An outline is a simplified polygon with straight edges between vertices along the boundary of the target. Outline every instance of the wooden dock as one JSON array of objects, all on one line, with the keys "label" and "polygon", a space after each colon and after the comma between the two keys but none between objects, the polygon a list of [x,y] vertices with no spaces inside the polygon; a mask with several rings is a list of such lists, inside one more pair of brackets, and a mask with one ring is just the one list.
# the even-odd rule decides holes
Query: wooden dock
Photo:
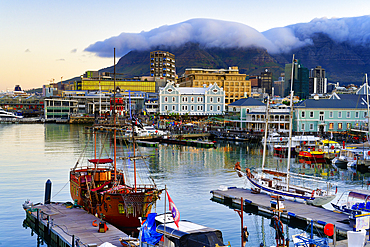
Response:
[{"label": "wooden dock", "polygon": [[[322,230],[327,223],[331,223],[335,225],[338,238],[347,238],[347,231],[353,230],[348,223],[348,215],[309,205],[299,202],[288,200],[284,200],[283,203],[285,208],[281,214],[282,220],[291,225],[297,224],[304,230],[310,223],[312,219],[315,227]],[[241,198],[243,198],[244,203],[243,207],[245,211],[256,213],[267,216],[272,216],[274,213],[271,203],[272,199],[269,195],[263,193],[257,194],[253,194],[250,189],[246,189],[233,187],[229,187],[228,189],[210,191],[213,195],[212,200],[216,201],[234,208],[240,209],[241,202]]]},{"label": "wooden dock", "polygon": [[99,224],[99,219],[80,208],[68,208],[64,203],[51,203],[53,204],[37,205],[26,211],[26,221],[28,226],[30,227],[51,246],[71,247],[78,246],[98,246],[107,242],[115,246],[121,246],[119,239],[122,238],[127,239],[129,236],[112,225],[107,223],[109,230],[104,233],[98,232],[99,228],[92,225],[93,221]]}]

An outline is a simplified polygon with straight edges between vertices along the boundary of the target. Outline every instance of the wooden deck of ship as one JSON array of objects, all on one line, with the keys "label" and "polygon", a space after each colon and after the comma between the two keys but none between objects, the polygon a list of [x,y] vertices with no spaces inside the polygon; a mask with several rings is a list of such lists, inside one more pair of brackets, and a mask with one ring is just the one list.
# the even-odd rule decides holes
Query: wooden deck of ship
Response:
[{"label": "wooden deck of ship", "polygon": [[[346,238],[347,236],[347,232],[353,229],[345,222],[348,221],[348,215],[325,209],[326,208],[312,206],[299,202],[288,200],[284,200],[283,203],[285,208],[281,214],[282,220],[293,224],[295,223],[300,225],[304,228],[310,224],[312,219],[315,227],[322,230],[327,223],[331,223],[335,225],[337,230],[337,235]],[[246,189],[233,187],[230,187],[226,190],[215,190],[210,192],[214,195],[211,199],[234,208],[240,209],[241,199],[242,197],[244,202],[243,207],[245,211],[252,212],[268,216],[272,216],[274,213],[271,202],[272,200],[270,195],[262,193],[258,194],[253,194],[250,189]]]},{"label": "wooden deck of ship", "polygon": [[119,239],[122,238],[129,238],[129,236],[112,225],[107,223],[109,230],[104,233],[98,232],[99,227],[93,226],[92,224],[95,220],[99,225],[99,219],[80,208],[67,208],[65,204],[61,203],[51,203],[53,204],[38,205],[34,206],[32,210],[26,210],[26,222],[31,228],[51,246],[73,247],[76,246],[98,246],[107,242],[116,246],[121,246]]}]

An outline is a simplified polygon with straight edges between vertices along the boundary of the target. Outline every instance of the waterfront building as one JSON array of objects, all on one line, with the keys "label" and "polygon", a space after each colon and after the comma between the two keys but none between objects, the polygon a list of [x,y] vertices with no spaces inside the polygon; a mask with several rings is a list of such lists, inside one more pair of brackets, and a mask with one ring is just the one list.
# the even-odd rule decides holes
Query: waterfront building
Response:
[{"label": "waterfront building", "polygon": [[360,126],[365,121],[367,114],[367,106],[366,95],[356,95],[354,94],[350,95],[342,95],[339,99],[334,97],[330,99],[324,99],[317,97],[313,99],[308,99],[299,103],[294,106],[295,110],[294,122],[295,122],[294,130],[301,132],[312,132],[316,133],[331,132],[344,132],[352,128]]},{"label": "waterfront building", "polygon": [[116,74],[116,78],[114,81],[114,73],[102,72],[100,75],[98,71],[88,71],[83,75],[82,75],[79,81],[76,81],[75,90],[88,91],[95,91],[112,92],[114,89],[114,85],[121,91],[138,91],[149,92],[154,93],[159,87],[157,84],[163,81],[164,79],[158,78],[157,82],[155,78],[146,76],[130,78],[125,78],[120,74]]},{"label": "waterfront building", "polygon": [[327,79],[325,73],[325,69],[324,69],[320,66],[316,66],[316,68],[310,70],[309,77],[309,93],[312,94],[326,94],[327,92]]},{"label": "waterfront building", "polygon": [[207,87],[205,86],[200,88],[196,87],[179,87],[179,84],[168,83],[164,88],[160,90],[159,95],[159,109],[160,115],[178,114],[179,115],[197,115],[201,116],[214,115],[220,115],[224,114],[225,108],[225,91],[216,84],[211,84]]},{"label": "waterfront building", "polygon": [[150,74],[152,77],[163,78],[165,79],[166,83],[171,82],[175,82],[176,75],[175,56],[175,55],[169,52],[165,51],[161,51],[157,50],[158,51],[154,51],[150,52]]},{"label": "waterfront building", "polygon": [[44,111],[45,121],[57,121],[62,120],[66,121],[69,119],[71,115],[79,113],[78,112],[78,101],[76,100],[70,100],[58,98],[46,98],[44,102]]},{"label": "waterfront building", "polygon": [[[237,118],[231,117],[227,121],[236,123],[235,125],[245,129],[254,131],[255,132],[259,132],[265,130],[266,126],[266,104],[253,98],[250,97],[245,99],[241,99],[233,103],[228,106],[229,112],[238,112]],[[269,120],[268,131],[285,132],[289,132],[289,108],[285,105],[271,105],[269,111]]]},{"label": "waterfront building", "polygon": [[245,74],[240,74],[237,66],[229,67],[229,69],[213,69],[191,68],[186,69],[184,74],[179,78],[177,82],[183,87],[195,87],[202,88],[205,84],[208,88],[208,86],[216,84],[221,88],[223,88],[225,95],[225,104],[229,104],[234,102],[241,98],[247,97],[251,96],[251,82],[245,78],[248,76]]},{"label": "waterfront building", "polygon": [[13,112],[17,112],[21,114],[25,117],[40,117],[44,112],[44,98],[40,96],[36,95],[24,94],[16,94],[10,93],[12,94],[4,94],[0,96],[0,107],[7,111]]},{"label": "waterfront building", "polygon": [[[299,60],[295,60],[294,65],[293,83],[293,87],[294,95],[299,97],[301,99],[306,99],[309,95],[309,70],[302,65]],[[284,95],[281,96],[286,96],[290,95],[291,85],[291,76],[292,64],[290,63],[285,65],[285,70],[284,91]]]}]

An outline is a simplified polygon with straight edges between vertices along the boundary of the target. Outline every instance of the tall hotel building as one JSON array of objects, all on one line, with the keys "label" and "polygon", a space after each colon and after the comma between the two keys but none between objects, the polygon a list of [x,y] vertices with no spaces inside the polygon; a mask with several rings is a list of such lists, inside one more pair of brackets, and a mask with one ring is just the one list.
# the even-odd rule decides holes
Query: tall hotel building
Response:
[{"label": "tall hotel building", "polygon": [[176,69],[175,64],[175,58],[174,54],[165,51],[161,51],[157,50],[159,51],[154,51],[150,52],[150,73],[152,77],[161,78],[167,79],[166,80],[166,82],[175,82]]}]

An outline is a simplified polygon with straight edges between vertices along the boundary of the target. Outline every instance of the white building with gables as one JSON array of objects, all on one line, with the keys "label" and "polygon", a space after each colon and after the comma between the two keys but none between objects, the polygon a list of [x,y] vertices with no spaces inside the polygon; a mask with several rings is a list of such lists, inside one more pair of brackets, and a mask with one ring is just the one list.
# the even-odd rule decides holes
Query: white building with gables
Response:
[{"label": "white building with gables", "polygon": [[160,115],[166,115],[173,114],[186,115],[184,114],[193,115],[205,116],[210,115],[220,115],[224,114],[225,110],[225,91],[216,84],[212,84],[207,87],[198,88],[196,87],[181,87],[180,88],[178,84],[174,85],[173,83],[167,83],[167,85],[159,90],[159,103]]}]

